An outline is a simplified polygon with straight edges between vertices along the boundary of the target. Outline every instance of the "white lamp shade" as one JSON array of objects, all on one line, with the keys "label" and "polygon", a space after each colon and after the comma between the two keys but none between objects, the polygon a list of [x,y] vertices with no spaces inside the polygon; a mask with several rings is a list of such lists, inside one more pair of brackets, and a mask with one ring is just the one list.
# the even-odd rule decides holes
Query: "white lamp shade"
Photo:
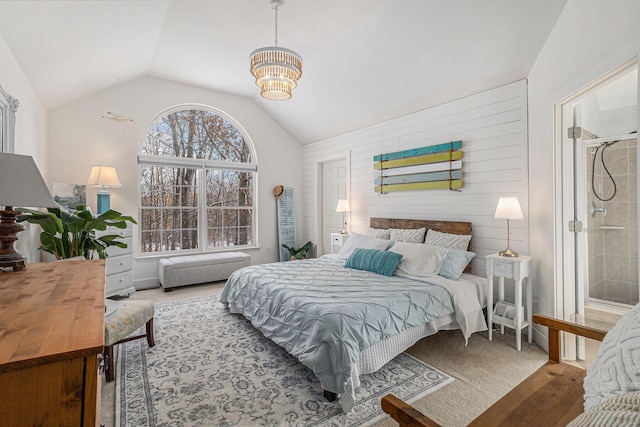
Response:
[{"label": "white lamp shade", "polygon": [[523,214],[517,197],[500,197],[495,213],[495,219],[519,220],[523,220]]},{"label": "white lamp shade", "polygon": [[337,204],[336,211],[338,213],[343,213],[350,212],[350,208],[349,203],[347,199],[339,199]]},{"label": "white lamp shade", "polygon": [[94,187],[122,187],[122,185],[118,178],[115,168],[102,165],[98,166],[93,166],[89,177],[87,182],[87,186]]},{"label": "white lamp shade", "polygon": [[0,205],[15,207],[56,207],[56,203],[53,199],[44,180],[31,156],[20,155],[5,153],[0,153]]}]

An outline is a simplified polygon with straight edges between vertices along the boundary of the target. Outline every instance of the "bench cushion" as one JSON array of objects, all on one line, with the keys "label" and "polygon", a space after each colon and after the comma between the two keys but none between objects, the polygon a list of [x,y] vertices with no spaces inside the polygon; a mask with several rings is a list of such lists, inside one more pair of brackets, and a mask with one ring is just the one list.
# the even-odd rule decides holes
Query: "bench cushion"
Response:
[{"label": "bench cushion", "polygon": [[243,267],[250,265],[251,261],[250,256],[241,252],[223,252],[219,253],[198,254],[160,259],[158,273],[161,286],[166,290],[176,287],[201,283],[225,280],[235,271]]},{"label": "bench cushion", "polygon": [[105,346],[113,345],[116,342],[130,335],[146,324],[154,315],[154,306],[152,302],[148,301],[126,300],[128,301],[119,301],[117,311],[105,319]]},{"label": "bench cushion", "polygon": [[167,258],[168,262],[172,265],[174,269],[187,268],[210,265],[221,264],[243,261],[249,258],[247,254],[240,252],[228,252],[226,253],[204,254]]}]

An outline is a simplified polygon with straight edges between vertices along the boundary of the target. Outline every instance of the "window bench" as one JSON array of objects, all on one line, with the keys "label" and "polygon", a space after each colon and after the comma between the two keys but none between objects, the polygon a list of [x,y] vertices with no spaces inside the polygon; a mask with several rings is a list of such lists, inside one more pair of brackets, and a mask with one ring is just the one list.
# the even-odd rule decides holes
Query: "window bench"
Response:
[{"label": "window bench", "polygon": [[250,265],[251,259],[249,255],[241,252],[226,252],[222,253],[218,253],[198,254],[159,259],[159,277],[160,283],[166,293],[176,287],[184,286],[194,284],[226,280],[235,271],[246,266]]}]

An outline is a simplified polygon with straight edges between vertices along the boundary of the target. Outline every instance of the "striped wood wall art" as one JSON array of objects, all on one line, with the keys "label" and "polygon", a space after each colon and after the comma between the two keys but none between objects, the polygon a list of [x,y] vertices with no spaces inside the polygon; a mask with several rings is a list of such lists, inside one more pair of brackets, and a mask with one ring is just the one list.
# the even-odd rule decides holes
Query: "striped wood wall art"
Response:
[{"label": "striped wood wall art", "polygon": [[381,194],[398,191],[445,189],[456,191],[463,187],[462,174],[462,141],[453,141],[446,143],[373,156],[374,166],[374,191]]}]

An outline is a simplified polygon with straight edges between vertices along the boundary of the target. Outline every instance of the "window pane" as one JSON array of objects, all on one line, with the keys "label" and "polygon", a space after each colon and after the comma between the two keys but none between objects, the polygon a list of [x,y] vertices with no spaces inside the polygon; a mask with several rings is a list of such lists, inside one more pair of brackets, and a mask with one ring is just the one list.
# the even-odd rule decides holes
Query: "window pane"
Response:
[{"label": "window pane", "polygon": [[251,151],[242,134],[236,127],[225,118],[211,111],[192,109],[187,109],[169,113],[154,124],[145,137],[140,152],[144,154],[158,155],[183,158],[192,158],[246,163],[251,162]]},{"label": "window pane", "polygon": [[222,222],[222,210],[220,209],[209,209],[208,212],[207,216],[208,226],[209,228],[222,227],[223,223]]},{"label": "window pane", "polygon": [[208,235],[208,247],[215,247],[253,244],[253,217],[251,209],[241,209],[216,208],[209,209],[207,218],[209,234]]},{"label": "window pane", "polygon": [[207,170],[206,184],[207,196],[207,206],[252,206],[253,202],[253,193],[252,189],[253,173],[249,172],[227,171]]}]

